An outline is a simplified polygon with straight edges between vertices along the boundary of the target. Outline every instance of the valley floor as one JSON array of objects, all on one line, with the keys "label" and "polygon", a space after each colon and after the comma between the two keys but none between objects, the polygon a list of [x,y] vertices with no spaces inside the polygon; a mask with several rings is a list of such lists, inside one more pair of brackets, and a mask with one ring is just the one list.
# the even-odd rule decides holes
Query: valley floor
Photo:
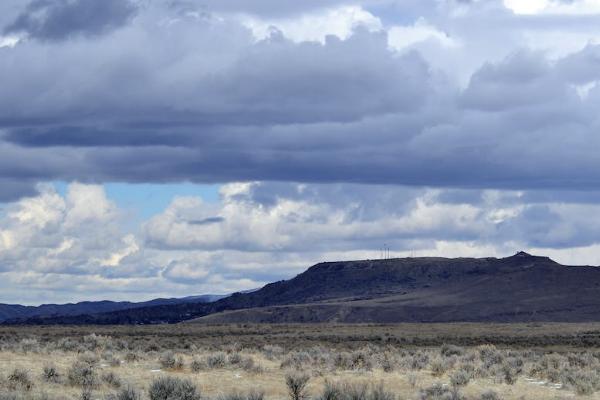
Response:
[{"label": "valley floor", "polygon": [[[230,325],[212,326],[185,324],[181,325],[133,327],[0,327],[0,399],[110,399],[193,400],[193,388],[205,399],[236,400],[289,399],[289,385],[307,379],[304,398],[331,400],[474,399],[537,399],[600,398],[600,352],[597,341],[600,334],[600,324],[491,324],[309,325]],[[189,397],[163,397],[156,382],[171,376],[171,385],[187,385]]]}]

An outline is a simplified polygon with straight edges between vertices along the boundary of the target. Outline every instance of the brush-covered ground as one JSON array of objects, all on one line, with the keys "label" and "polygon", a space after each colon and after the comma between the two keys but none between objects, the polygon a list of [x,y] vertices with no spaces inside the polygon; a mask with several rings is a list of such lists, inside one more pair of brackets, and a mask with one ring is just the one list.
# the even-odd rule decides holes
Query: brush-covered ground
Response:
[{"label": "brush-covered ground", "polygon": [[515,325],[471,324],[401,324],[393,325],[228,325],[217,326],[183,325],[133,327],[0,327],[0,399],[47,400],[59,399],[172,400],[387,400],[418,399],[537,399],[600,398],[600,351],[597,340],[600,335],[600,324],[519,324]]}]

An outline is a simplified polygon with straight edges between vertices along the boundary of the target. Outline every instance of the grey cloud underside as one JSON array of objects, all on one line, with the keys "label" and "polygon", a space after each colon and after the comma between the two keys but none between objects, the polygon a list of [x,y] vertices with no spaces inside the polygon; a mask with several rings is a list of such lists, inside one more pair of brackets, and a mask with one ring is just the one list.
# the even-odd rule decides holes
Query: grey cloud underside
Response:
[{"label": "grey cloud underside", "polygon": [[[347,41],[330,37],[323,43],[294,43],[276,32],[270,38],[257,42],[249,30],[236,22],[216,18],[209,12],[194,17],[180,11],[186,7],[197,7],[194,2],[174,2],[166,8],[140,6],[135,18],[131,20],[132,7],[107,4],[109,11],[97,15],[103,22],[85,24],[92,30],[87,33],[74,26],[67,35],[100,33],[100,26],[115,27],[122,16],[123,29],[79,41],[59,41],[60,33],[51,41],[25,41],[13,48],[0,48],[0,74],[4,81],[0,89],[0,179],[14,182],[59,179],[85,181],[170,182],[174,181],[217,182],[256,180],[308,182],[350,182],[476,188],[548,189],[600,189],[598,142],[598,108],[600,89],[592,87],[583,99],[576,88],[598,79],[600,47],[591,45],[552,64],[542,53],[523,49],[477,68],[464,89],[416,51],[396,52],[389,49],[387,34],[358,28]],[[80,2],[34,2],[29,7],[46,7],[46,20],[88,3]],[[207,4],[211,8],[243,8],[242,3]],[[28,183],[14,193],[27,192]]]},{"label": "grey cloud underside", "polygon": [[24,11],[11,23],[3,29],[5,34],[25,33],[29,37],[34,39],[55,41],[77,36],[93,36],[105,33],[126,24],[136,11],[136,7],[128,0],[32,0]]}]

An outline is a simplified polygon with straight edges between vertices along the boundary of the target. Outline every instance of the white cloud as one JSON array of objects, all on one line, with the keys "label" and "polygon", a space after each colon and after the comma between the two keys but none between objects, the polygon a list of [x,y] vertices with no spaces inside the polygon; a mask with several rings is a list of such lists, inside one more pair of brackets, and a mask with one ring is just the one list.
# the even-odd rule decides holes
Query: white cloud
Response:
[{"label": "white cloud", "polygon": [[20,39],[18,37],[12,36],[0,36],[0,48],[6,47],[11,48],[17,45]]},{"label": "white cloud", "polygon": [[405,26],[393,26],[388,29],[388,39],[390,47],[396,50],[402,50],[426,41],[434,41],[445,47],[455,47],[460,46],[460,42],[456,39],[452,38],[448,35],[427,22],[424,18],[419,18],[413,25]]},{"label": "white cloud", "polygon": [[122,238],[122,242],[125,247],[113,253],[106,259],[99,260],[100,264],[104,266],[118,267],[125,258],[132,255],[137,253],[141,249],[137,242],[135,236],[131,234],[129,234]]},{"label": "white cloud", "polygon": [[220,203],[208,203],[197,197],[175,197],[167,208],[144,223],[139,231],[127,232],[121,211],[107,196],[101,186],[72,183],[63,197],[48,186],[41,186],[39,195],[10,204],[5,214],[0,218],[0,284],[4,301],[38,302],[111,298],[136,300],[210,293],[223,293],[259,287],[272,281],[290,277],[317,262],[350,259],[378,258],[385,242],[394,257],[415,256],[476,257],[509,255],[521,249],[554,257],[559,261],[577,264],[596,263],[600,224],[588,216],[600,213],[597,204],[582,202],[576,193],[571,201],[554,193],[484,190],[416,189],[388,186],[333,184],[308,184],[253,182],[222,185]]},{"label": "white cloud", "polygon": [[574,0],[570,1],[558,0],[504,0],[504,5],[517,14],[533,15],[540,14],[571,15],[583,15],[596,14],[600,13],[600,0]]},{"label": "white cloud", "polygon": [[341,39],[349,38],[355,28],[360,26],[373,31],[382,30],[381,20],[359,6],[341,6],[289,18],[275,19],[265,19],[249,15],[242,15],[238,17],[244,25],[250,28],[257,39],[264,39],[269,37],[275,29],[283,33],[287,38],[297,42],[314,41],[323,43],[328,35],[334,35]]},{"label": "white cloud", "polygon": [[504,0],[504,5],[513,11],[518,14],[536,14],[542,12],[550,6],[551,1],[546,0]]}]

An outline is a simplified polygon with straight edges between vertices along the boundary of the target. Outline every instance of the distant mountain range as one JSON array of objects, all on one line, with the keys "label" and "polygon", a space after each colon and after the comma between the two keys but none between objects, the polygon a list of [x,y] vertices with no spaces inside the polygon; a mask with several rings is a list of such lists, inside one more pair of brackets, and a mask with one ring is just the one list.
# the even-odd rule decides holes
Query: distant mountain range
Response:
[{"label": "distant mountain range", "polygon": [[7,323],[41,324],[151,324],[190,321],[195,323],[290,322],[388,323],[407,322],[505,322],[562,321],[567,322],[600,321],[600,268],[588,266],[564,266],[548,258],[520,252],[513,256],[504,258],[410,258],[319,263],[290,280],[271,283],[258,290],[236,294],[211,302],[185,301],[160,303],[109,311],[43,315],[8,320]]},{"label": "distant mountain range", "polygon": [[181,298],[161,298],[143,302],[92,301],[66,304],[46,304],[38,306],[29,306],[6,304],[0,304],[0,322],[11,321],[23,321],[33,317],[50,318],[65,316],[75,316],[85,314],[94,314],[112,312],[122,310],[126,310],[163,305],[171,305],[185,303],[202,303],[215,301],[227,296],[225,295],[200,295]]}]

